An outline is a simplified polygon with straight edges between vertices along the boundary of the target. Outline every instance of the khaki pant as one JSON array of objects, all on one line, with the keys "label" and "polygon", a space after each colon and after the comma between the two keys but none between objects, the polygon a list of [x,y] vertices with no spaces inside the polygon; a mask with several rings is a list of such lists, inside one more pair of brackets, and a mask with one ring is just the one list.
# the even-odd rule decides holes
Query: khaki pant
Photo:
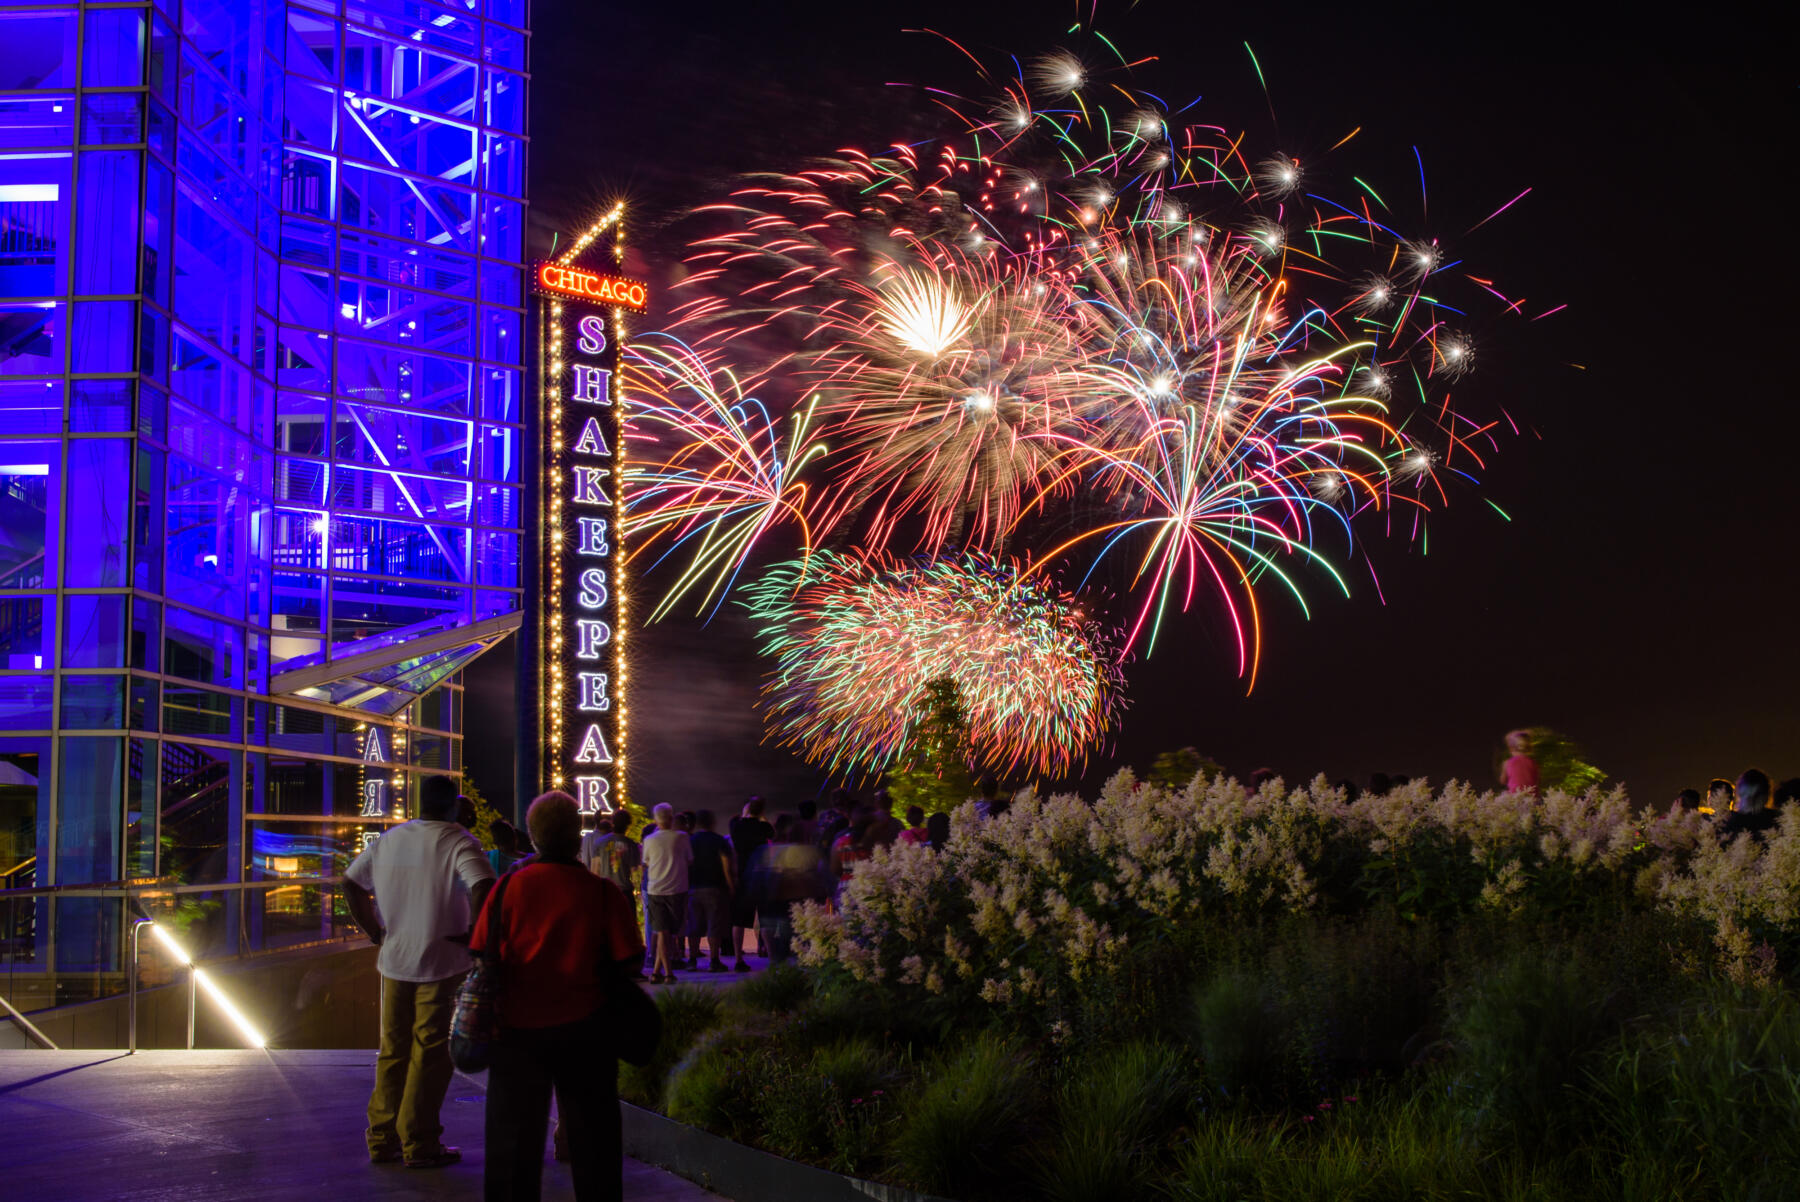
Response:
[{"label": "khaki pant", "polygon": [[459,975],[431,982],[406,982],[382,977],[380,1052],[377,1059],[375,1086],[368,1105],[367,1141],[371,1155],[392,1151],[396,1145],[407,1160],[431,1157],[441,1148],[442,1126],[438,1116],[454,1071],[449,1052],[449,1032],[455,1001],[464,974]]}]

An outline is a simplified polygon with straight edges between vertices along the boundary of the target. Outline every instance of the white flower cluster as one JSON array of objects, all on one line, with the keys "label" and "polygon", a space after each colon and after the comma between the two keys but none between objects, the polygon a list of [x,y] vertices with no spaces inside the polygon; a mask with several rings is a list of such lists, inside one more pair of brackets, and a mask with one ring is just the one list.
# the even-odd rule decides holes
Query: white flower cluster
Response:
[{"label": "white flower cluster", "polygon": [[834,966],[860,981],[999,1007],[1033,1007],[1050,1023],[1072,992],[1122,965],[1134,945],[1152,943],[1191,925],[1390,899],[1401,909],[1488,907],[1513,914],[1549,897],[1598,899],[1599,904],[1657,904],[1716,924],[1723,948],[1745,944],[1744,930],[1773,927],[1800,935],[1800,814],[1792,813],[1760,844],[1745,836],[1722,848],[1706,819],[1694,812],[1634,809],[1622,789],[1584,795],[1478,792],[1457,782],[1436,793],[1421,781],[1351,803],[1322,777],[1291,791],[1278,779],[1250,794],[1236,780],[1198,778],[1179,791],[1139,782],[1126,770],[1112,777],[1092,806],[1074,795],[1019,796],[1003,815],[983,820],[968,803],[952,814],[952,837],[942,851],[899,843],[858,864],[836,908],[807,904],[796,917],[797,944],[803,963]]}]

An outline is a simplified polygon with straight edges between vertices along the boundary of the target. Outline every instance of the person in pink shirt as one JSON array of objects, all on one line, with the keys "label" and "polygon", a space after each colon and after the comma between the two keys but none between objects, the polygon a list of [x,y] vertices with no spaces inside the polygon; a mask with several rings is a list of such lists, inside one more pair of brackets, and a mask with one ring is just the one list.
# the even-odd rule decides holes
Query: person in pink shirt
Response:
[{"label": "person in pink shirt", "polygon": [[1530,732],[1516,729],[1505,737],[1510,756],[1502,766],[1502,779],[1507,792],[1537,791],[1539,784],[1539,767],[1530,754],[1531,746]]},{"label": "person in pink shirt", "polygon": [[905,812],[906,828],[900,832],[897,840],[901,843],[919,845],[929,843],[925,823],[926,816],[922,807],[916,805],[908,806]]}]

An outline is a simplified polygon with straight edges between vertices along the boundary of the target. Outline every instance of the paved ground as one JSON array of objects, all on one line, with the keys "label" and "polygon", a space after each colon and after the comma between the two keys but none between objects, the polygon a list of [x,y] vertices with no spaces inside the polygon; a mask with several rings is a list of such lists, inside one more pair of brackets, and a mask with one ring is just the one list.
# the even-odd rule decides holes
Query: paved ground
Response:
[{"label": "paved ground", "polygon": [[[368,1164],[362,1143],[363,1112],[372,1078],[374,1051],[151,1051],[129,1056],[115,1051],[0,1051],[0,1197],[19,1202],[223,1202],[241,1199],[304,1202],[429,1199],[444,1202],[481,1198],[483,1086],[479,1078],[456,1076],[444,1108],[445,1142],[463,1148],[465,1161],[446,1170],[424,1171]],[[717,1196],[667,1172],[627,1160],[624,1193],[629,1202],[721,1202]],[[566,1167],[546,1160],[544,1199],[551,1202],[573,1198]]]}]

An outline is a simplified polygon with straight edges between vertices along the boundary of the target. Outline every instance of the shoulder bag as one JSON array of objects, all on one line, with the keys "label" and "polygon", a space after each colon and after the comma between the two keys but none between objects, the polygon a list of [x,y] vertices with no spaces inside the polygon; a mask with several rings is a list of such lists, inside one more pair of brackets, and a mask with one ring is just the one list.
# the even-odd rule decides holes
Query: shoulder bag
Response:
[{"label": "shoulder bag", "polygon": [[498,999],[501,983],[502,957],[501,947],[504,936],[503,894],[512,873],[507,873],[494,887],[489,925],[489,948],[472,954],[472,966],[459,989],[453,1011],[450,1035],[450,1054],[456,1069],[470,1073],[484,1071],[490,1066],[493,1045],[499,1036]]}]

